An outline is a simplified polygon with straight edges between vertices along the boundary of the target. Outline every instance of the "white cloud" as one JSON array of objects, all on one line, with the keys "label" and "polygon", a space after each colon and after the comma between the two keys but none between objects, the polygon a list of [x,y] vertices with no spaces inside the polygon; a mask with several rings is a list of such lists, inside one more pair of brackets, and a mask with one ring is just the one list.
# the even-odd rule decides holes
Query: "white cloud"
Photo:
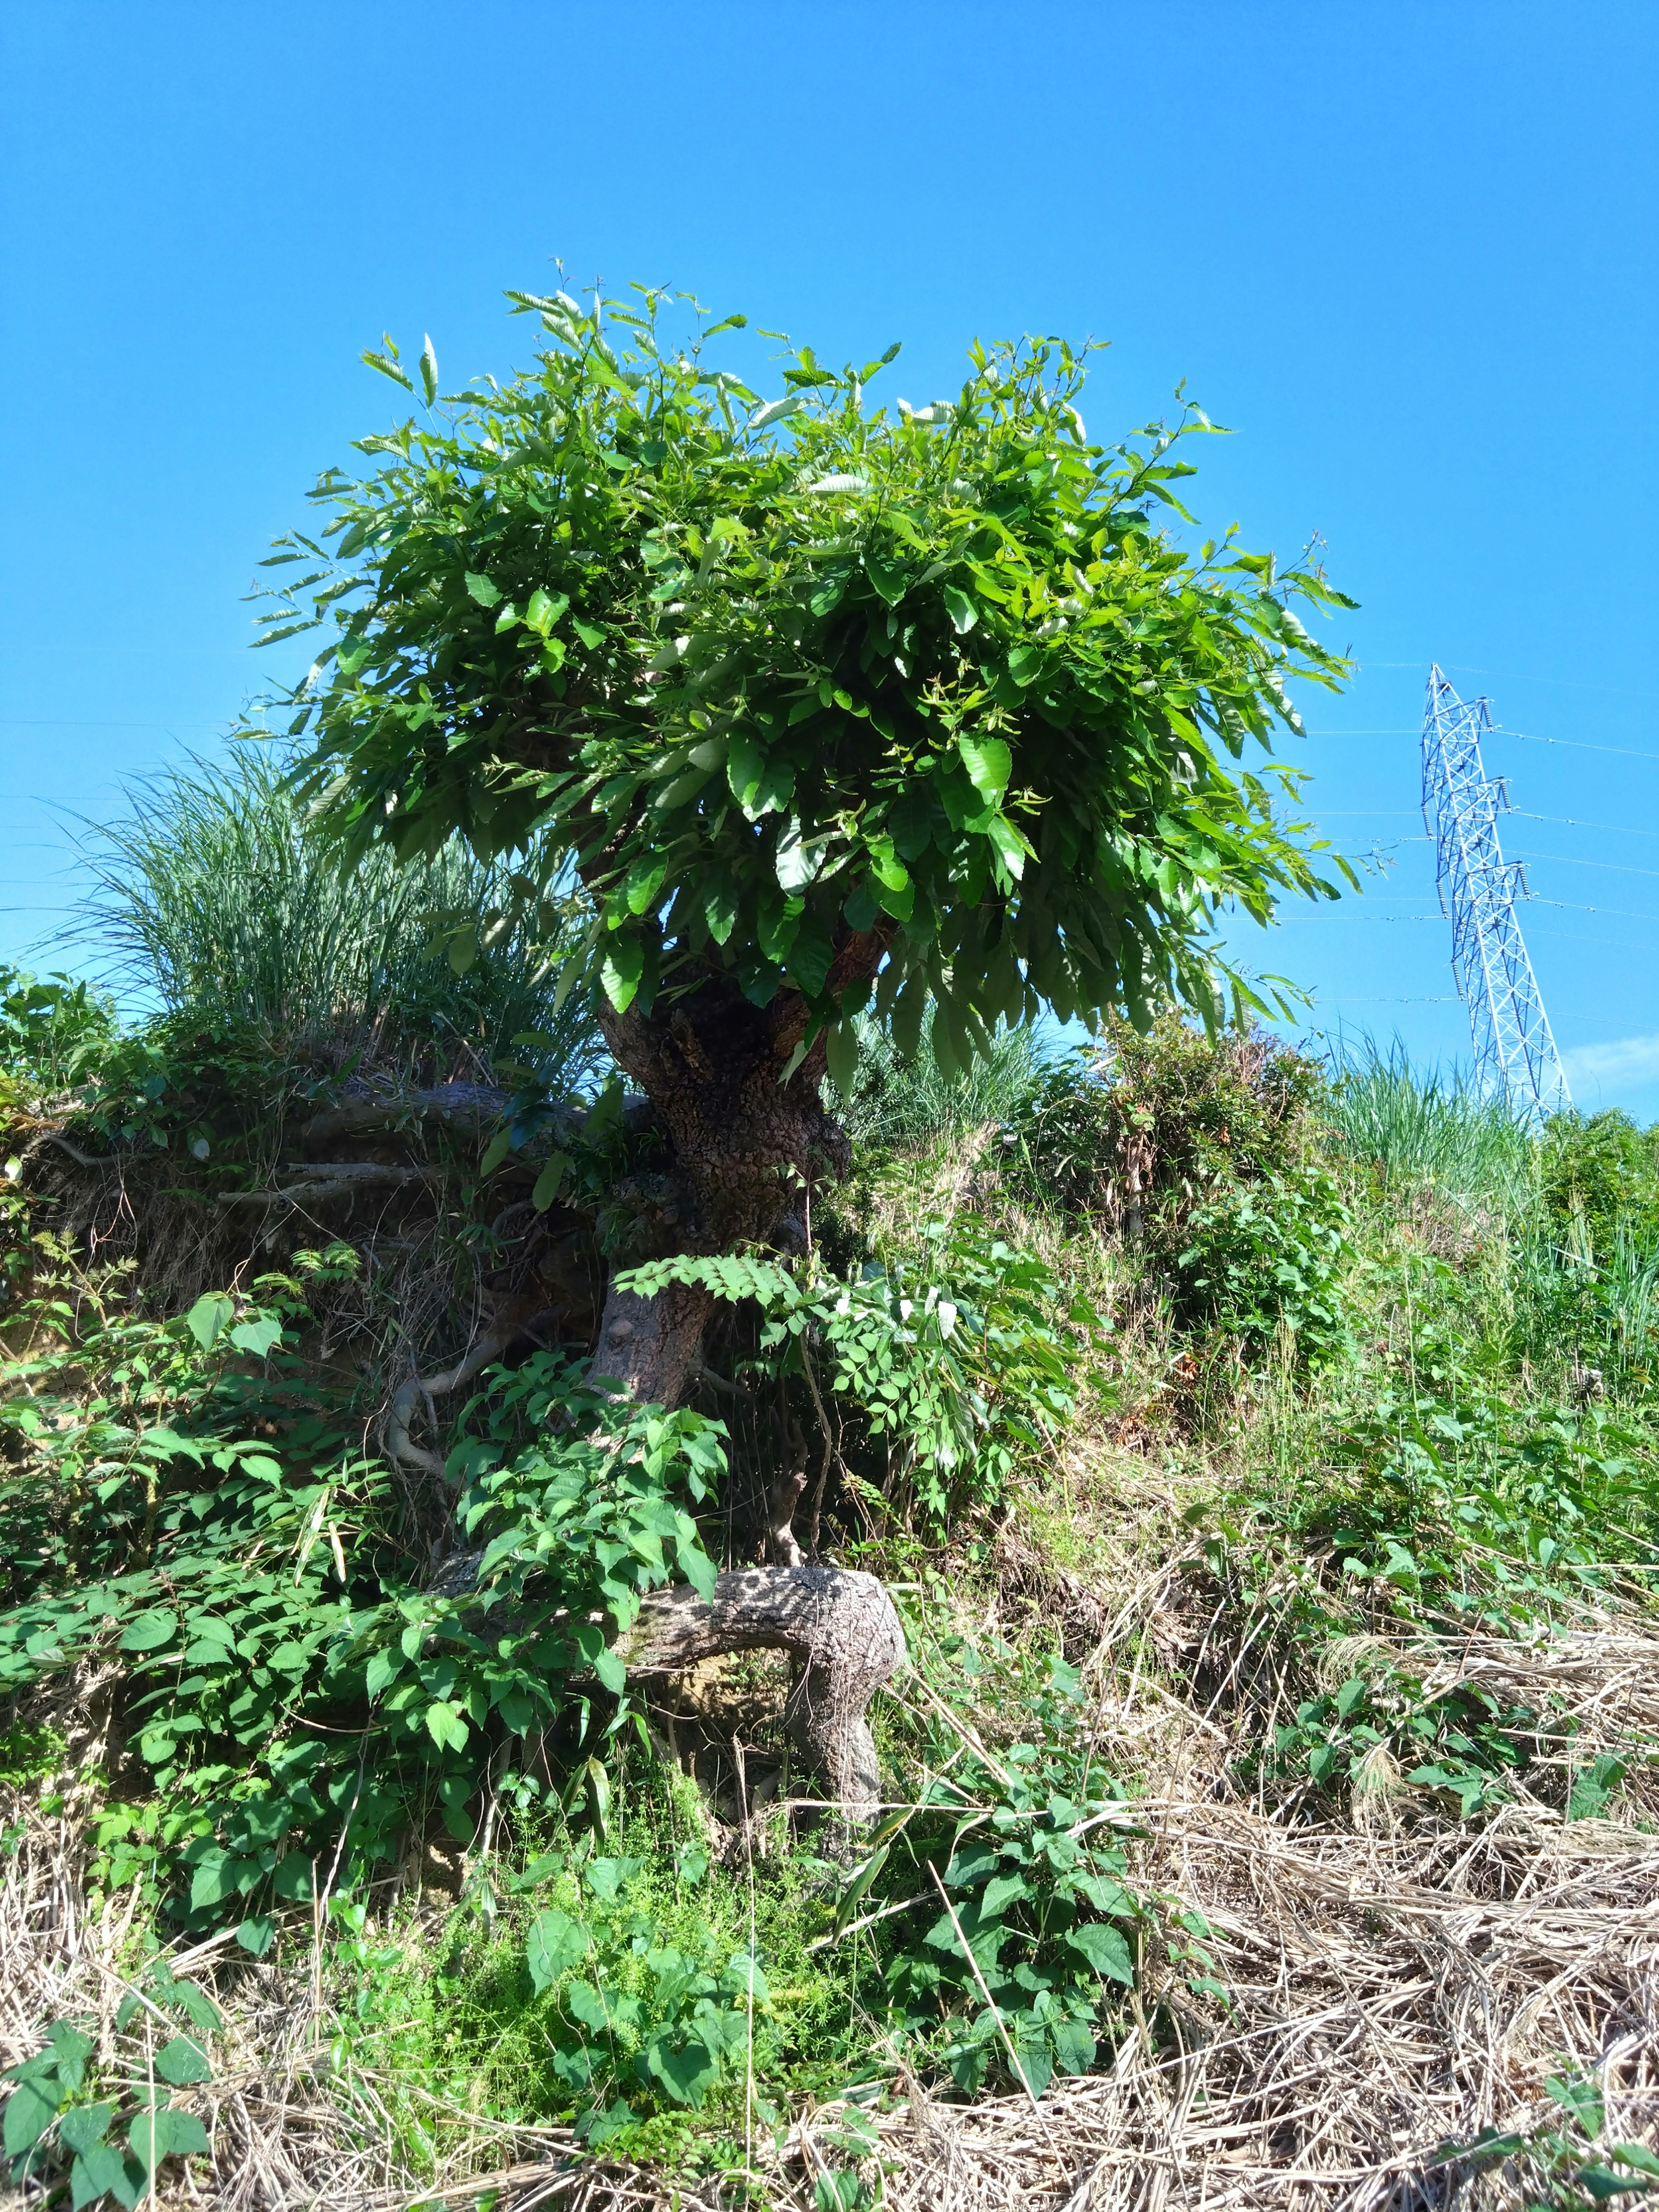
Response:
[{"label": "white cloud", "polygon": [[1563,1054],[1563,1065],[1571,1085],[1634,1086],[1659,1080],[1659,1035],[1650,1035],[1574,1048]]}]

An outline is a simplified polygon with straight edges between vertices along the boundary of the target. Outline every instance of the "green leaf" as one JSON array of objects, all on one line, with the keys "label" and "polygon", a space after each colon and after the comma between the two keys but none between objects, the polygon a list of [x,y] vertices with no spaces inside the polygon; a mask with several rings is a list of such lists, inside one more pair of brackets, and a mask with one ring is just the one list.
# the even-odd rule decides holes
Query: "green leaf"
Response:
[{"label": "green leaf", "polygon": [[235,1325],[230,1331],[229,1341],[236,1350],[258,1358],[266,1357],[282,1340],[284,1326],[280,1319],[272,1315],[263,1315]]},{"label": "green leaf", "polygon": [[990,805],[1000,805],[1012,772],[1012,751],[1008,744],[999,738],[977,740],[964,737],[958,739],[958,751],[974,787]]},{"label": "green leaf", "polygon": [[368,1663],[365,1677],[365,1692],[371,1700],[378,1699],[401,1671],[404,1663],[402,1653],[394,1647],[387,1647],[373,1653]]},{"label": "green leaf", "polygon": [[764,772],[766,755],[754,737],[741,732],[732,736],[726,752],[726,769],[729,787],[735,799],[749,811]]},{"label": "green leaf", "polygon": [[278,1898],[294,1901],[311,1902],[315,1895],[315,1867],[312,1859],[301,1850],[296,1850],[287,1854],[276,1868],[272,1878],[272,1890]]},{"label": "green leaf", "polygon": [[872,586],[879,597],[890,606],[896,606],[904,596],[908,586],[909,578],[902,568],[871,552],[866,552],[864,557],[864,568]]},{"label": "green leaf", "polygon": [[178,1615],[167,1608],[149,1608],[136,1615],[119,1640],[119,1649],[127,1652],[142,1653],[161,1648],[173,1639],[179,1628]]},{"label": "green leaf", "polygon": [[719,2057],[701,2037],[688,2037],[682,2040],[665,2035],[652,2037],[642,2052],[642,2063],[672,2101],[693,2108],[700,2107],[708,2090],[719,2078]]},{"label": "green leaf", "polygon": [[209,1351],[226,1325],[231,1321],[235,1310],[234,1300],[222,1292],[206,1292],[198,1299],[186,1316],[186,1327],[203,1352]]},{"label": "green leaf", "polygon": [[204,1911],[240,1893],[248,1886],[243,1876],[255,1870],[255,1863],[237,1857],[227,1850],[216,1849],[205,1854],[194,1868],[190,1895],[192,1911]]},{"label": "green leaf", "polygon": [[526,1964],[538,1995],[543,1992],[585,1957],[588,1946],[587,1930],[558,1907],[550,1907],[539,1913],[531,1925],[526,1942]]},{"label": "green leaf", "polygon": [[625,1013],[636,994],[644,972],[644,947],[638,939],[620,932],[611,933],[607,943],[601,969],[601,980],[607,997],[617,1014]]},{"label": "green leaf", "polygon": [[846,1018],[828,1030],[825,1040],[828,1071],[844,1102],[851,1099],[856,1080],[860,1054],[859,1038],[855,1023]]},{"label": "green leaf", "polygon": [[1066,1939],[1103,1977],[1133,1987],[1134,1977],[1132,1955],[1127,1940],[1118,1929],[1104,1924],[1091,1923],[1071,1931]]},{"label": "green leaf", "polygon": [[480,1161],[479,1172],[481,1179],[487,1179],[497,1170],[506,1158],[512,1147],[512,1132],[510,1127],[504,1127],[496,1133],[487,1147]]},{"label": "green leaf", "polygon": [[52,2057],[61,2093],[77,2093],[83,2082],[87,2063],[95,2048],[92,2039],[67,2021],[58,2021],[49,2030]]},{"label": "green leaf", "polygon": [[1056,2061],[1061,2071],[1072,2076],[1085,2075],[1094,2063],[1097,2050],[1096,2038],[1085,2023],[1072,2019],[1060,2019],[1049,2022],[1049,2031]]},{"label": "green leaf", "polygon": [[14,2087],[6,2105],[3,2136],[4,2150],[8,2155],[16,2157],[30,2150],[49,2128],[58,2111],[57,2102],[40,2084],[25,2081]]},{"label": "green leaf", "polygon": [[186,2035],[175,2036],[154,2056],[155,2072],[173,2087],[183,2087],[210,2079],[212,2069],[205,2052],[198,2043]]},{"label": "green leaf", "polygon": [[426,401],[428,406],[435,403],[439,388],[438,364],[432,340],[428,333],[425,339],[419,366]]},{"label": "green leaf", "polygon": [[136,2179],[121,2153],[111,2145],[100,2143],[93,2145],[74,2158],[70,2171],[71,2212],[79,2212],[104,2195],[112,2196],[131,2212],[145,2188],[142,2173]]},{"label": "green leaf", "polygon": [[729,940],[738,917],[738,907],[735,886],[727,879],[709,882],[702,892],[702,913],[712,938],[717,945],[724,945]]},{"label": "green leaf", "polygon": [[270,1949],[276,1930],[276,1922],[271,1915],[258,1915],[246,1917],[236,1929],[235,1939],[240,1947],[256,1958],[263,1957]]},{"label": "green leaf", "polygon": [[81,2106],[64,2112],[59,2121],[59,2138],[74,2154],[84,2154],[102,2141],[114,2114],[115,2107],[112,2103],[104,2102]]},{"label": "green leaf", "polygon": [[608,2013],[599,1993],[588,1983],[580,1980],[570,1984],[564,1994],[564,2001],[573,2017],[597,2034],[608,2034],[611,2024]]},{"label": "green leaf", "polygon": [[555,1152],[544,1165],[532,1188],[531,1201],[532,1210],[539,1213],[547,1211],[559,1194],[570,1167],[569,1158],[562,1152]]},{"label": "green leaf", "polygon": [[666,873],[666,860],[657,854],[646,854],[632,865],[624,880],[624,896],[629,910],[636,915],[641,915],[654,902]]},{"label": "green leaf", "polygon": [[532,629],[544,638],[568,605],[568,597],[564,594],[550,595],[544,589],[538,587],[532,593],[526,609],[525,622]]},{"label": "green leaf", "polygon": [[428,1704],[424,1717],[424,1723],[434,1741],[441,1748],[464,1749],[469,1736],[468,1725],[458,1705],[453,1701],[439,1699]]},{"label": "green leaf", "polygon": [[464,579],[468,593],[482,608],[488,610],[495,606],[501,601],[502,594],[487,576],[467,570]]},{"label": "green leaf", "polygon": [[979,617],[979,611],[972,600],[957,586],[945,586],[941,594],[953,626],[958,635],[965,635],[973,629]]},{"label": "green leaf", "polygon": [[204,2154],[210,2149],[209,2139],[200,2121],[195,2116],[168,2105],[149,2112],[141,2112],[132,2123],[129,2130],[129,2148],[148,2172],[152,2172],[166,2156]]},{"label": "green leaf", "polygon": [[410,378],[392,361],[383,355],[372,350],[365,350],[360,356],[363,362],[386,376],[406,390],[413,392],[414,386]]}]

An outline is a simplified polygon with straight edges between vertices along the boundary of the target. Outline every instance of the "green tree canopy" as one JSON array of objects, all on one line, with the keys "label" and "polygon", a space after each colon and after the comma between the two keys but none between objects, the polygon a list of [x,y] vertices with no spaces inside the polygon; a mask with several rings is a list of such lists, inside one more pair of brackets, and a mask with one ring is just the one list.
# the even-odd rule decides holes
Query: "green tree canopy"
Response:
[{"label": "green tree canopy", "polygon": [[[1285,678],[1335,684],[1345,665],[1311,637],[1293,608],[1352,605],[1309,564],[1285,571],[1225,536],[1188,552],[1165,533],[1187,438],[1212,428],[1195,408],[1123,445],[1091,444],[1079,408],[1087,357],[1054,338],[973,348],[960,393],[923,408],[875,404],[872,385],[896,353],[837,371],[789,349],[775,398],[711,363],[712,339],[738,328],[642,289],[629,306],[510,295],[546,335],[532,369],[442,399],[430,341],[418,364],[425,414],[360,442],[364,472],[327,471],[313,493],[321,523],[279,543],[275,562],[306,564],[265,621],[270,642],[330,619],[338,629],[294,699],[308,789],[350,840],[430,854],[457,831],[483,855],[522,852],[524,887],[538,890],[574,864],[595,902],[595,921],[568,979],[641,1016],[714,981],[762,1008],[798,994],[796,1062],[821,1036],[837,1073],[851,1063],[851,1017],[875,998],[908,1048],[930,997],[940,1057],[963,1060],[1000,1018],[1127,1010],[1138,1023],[1173,996],[1213,1019],[1249,992],[1219,951],[1217,917],[1231,902],[1265,923],[1283,895],[1336,896],[1294,811],[1297,771],[1243,757],[1297,723]],[[391,343],[371,364],[414,390]],[[670,341],[682,313],[696,335]]]}]

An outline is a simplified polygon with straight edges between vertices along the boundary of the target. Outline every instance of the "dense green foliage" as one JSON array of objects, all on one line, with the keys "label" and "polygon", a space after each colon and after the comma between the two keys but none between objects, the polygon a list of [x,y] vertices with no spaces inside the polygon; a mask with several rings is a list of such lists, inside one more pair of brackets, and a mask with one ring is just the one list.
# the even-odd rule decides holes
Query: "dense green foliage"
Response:
[{"label": "dense green foliage", "polygon": [[[295,697],[292,731],[311,733],[310,790],[359,852],[380,841],[404,856],[437,854],[458,830],[485,855],[526,849],[529,890],[574,860],[599,910],[569,981],[603,985],[617,1009],[726,971],[760,1005],[792,988],[835,1034],[833,1066],[851,1077],[855,1016],[868,991],[832,982],[832,961],[849,935],[878,930],[890,949],[878,1000],[908,1053],[931,1000],[936,1049],[961,1062],[1001,1018],[1149,1009],[1172,990],[1214,1017],[1226,966],[1212,927],[1224,901],[1267,921],[1282,894],[1335,895],[1275,809],[1297,782],[1283,768],[1233,771],[1247,744],[1297,724],[1284,679],[1334,683],[1342,668],[1291,610],[1349,605],[1308,567],[1286,571],[1223,538],[1188,556],[1158,525],[1189,467],[1172,449],[1211,426],[1194,408],[1135,447],[1090,444],[1079,410],[1085,360],[1056,340],[975,349],[959,395],[922,410],[872,408],[868,387],[891,356],[836,372],[805,348],[785,356],[784,396],[763,404],[736,374],[705,365],[706,345],[744,318],[675,335],[670,300],[651,292],[586,315],[569,299],[513,295],[549,340],[530,371],[441,402],[429,354],[421,362],[428,416],[360,442],[369,473],[325,472],[317,486],[318,534],[283,540],[274,562],[304,567],[267,619],[272,641],[330,620],[335,629]],[[392,349],[373,364],[413,389]]]},{"label": "dense green foliage", "polygon": [[[431,1514],[376,1448],[369,1381],[323,1356],[319,1339],[371,1292],[349,1237],[165,1312],[134,1266],[101,1271],[56,1235],[56,1200],[24,1174],[8,1186],[17,1297],[0,1419],[9,1547],[0,1669],[13,1702],[0,1781],[52,1787],[62,1749],[31,1705],[83,1662],[115,1668],[124,1751],[91,1804],[93,1881],[105,1896],[133,1883],[162,1937],[234,1932],[230,1957],[319,1958],[335,1995],[334,2066],[371,2068],[419,2162],[432,2084],[466,2109],[574,2119],[589,2144],[728,2169],[803,2096],[884,2096],[900,2063],[948,2095],[1029,2087],[1107,2063],[1139,2018],[1171,2042],[1228,2004],[1204,1922],[1148,1872],[1133,1753],[1100,1731],[1085,1673],[1097,1648],[1047,1584],[1015,1641],[995,1611],[1012,1531],[1086,1574],[1091,1502],[1076,1472],[1107,1434],[1150,1439],[1179,1485],[1169,1534],[1217,1656],[1200,1691],[1218,1716],[1251,1715],[1235,1778],[1297,1820],[1389,1791],[1419,1819],[1481,1825],[1525,1791],[1578,1820],[1616,1808],[1646,1749],[1586,1750],[1547,1702],[1492,1695],[1441,1662],[1459,1638],[1486,1632],[1537,1642],[1659,1559],[1656,1257],[1638,1151],[1621,1129],[1564,1120],[1522,1154],[1502,1114],[1382,1061],[1335,1079],[1263,1040],[1161,1024],[1068,1058],[1019,1040],[953,1078],[872,1044],[853,1093],[869,1136],[845,1190],[820,1192],[809,1252],[647,1262],[639,1284],[696,1276],[718,1293],[720,1391],[668,1417],[643,1408],[625,1431],[580,1379],[580,1346],[519,1355],[454,1401],[442,1437],[458,1538],[482,1556],[453,1589],[433,1568]],[[916,1678],[875,1713],[892,1808],[849,1848],[701,1752],[692,1777],[609,1648],[647,1590],[744,1557],[743,1498],[773,1478],[789,1422],[826,1468],[824,1541],[895,1587]],[[157,1966],[137,1976],[153,2032],[150,2073],[131,2020],[108,2058],[85,2058],[70,2018],[16,2078],[5,2123],[13,2158],[130,2204],[155,2162],[198,2149],[182,2099],[222,2054],[204,1995]],[[82,1054],[74,1137],[216,1185],[170,1122],[123,1122],[106,1105],[147,1053],[182,1073],[181,1016],[122,1035],[70,986],[18,987],[8,1108],[32,1127],[50,1034]],[[294,1080],[247,1027],[212,1079],[255,1126],[262,1085]],[[441,1939],[410,1936],[391,1886],[454,1863]],[[568,1188],[601,1211],[633,1172],[601,1119]],[[481,1131],[452,1171],[481,1243],[498,1206],[477,1153],[511,1152]],[[738,1668],[732,1687],[776,1717],[781,1686]]]}]

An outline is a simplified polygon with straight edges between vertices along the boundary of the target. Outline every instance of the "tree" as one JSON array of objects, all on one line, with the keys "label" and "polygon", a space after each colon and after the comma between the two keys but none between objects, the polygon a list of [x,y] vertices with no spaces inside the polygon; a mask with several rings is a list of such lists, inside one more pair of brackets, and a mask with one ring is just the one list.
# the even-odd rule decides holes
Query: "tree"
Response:
[{"label": "tree", "polygon": [[[1125,1008],[1138,1024],[1173,997],[1216,1019],[1255,998],[1217,949],[1215,917],[1231,902],[1265,924],[1281,895],[1337,896],[1294,823],[1295,770],[1231,765],[1297,718],[1283,687],[1291,673],[1334,685],[1344,666],[1303,628],[1291,603],[1352,606],[1308,564],[1284,572],[1224,537],[1188,554],[1158,527],[1189,466],[1174,449],[1212,426],[1194,407],[1136,447],[1091,445],[1078,406],[1087,360],[1056,339],[973,348],[960,395],[918,410],[872,406],[869,387],[897,352],[838,372],[794,349],[771,400],[705,359],[708,342],[745,324],[641,289],[630,305],[509,295],[547,337],[532,370],[442,400],[430,340],[419,362],[426,416],[361,441],[368,473],[325,472],[311,496],[327,520],[279,543],[272,564],[307,563],[265,619],[268,642],[331,619],[337,632],[295,696],[290,735],[309,734],[304,787],[352,846],[430,854],[458,833],[483,855],[518,854],[526,897],[579,876],[594,920],[563,983],[596,994],[611,1052],[653,1105],[673,1156],[656,1206],[654,1249],[702,1253],[798,1238],[801,1189],[844,1159],[844,1140],[819,1102],[823,1073],[851,1074],[856,1016],[872,1005],[908,1053],[931,999],[933,1048],[947,1065],[967,1059],[999,1021]],[[682,1287],[647,1301],[611,1291],[595,1364],[639,1395],[673,1403],[695,1366],[708,1297]],[[392,341],[368,362],[413,392]],[[677,311],[693,329],[684,348],[668,336]]]}]

